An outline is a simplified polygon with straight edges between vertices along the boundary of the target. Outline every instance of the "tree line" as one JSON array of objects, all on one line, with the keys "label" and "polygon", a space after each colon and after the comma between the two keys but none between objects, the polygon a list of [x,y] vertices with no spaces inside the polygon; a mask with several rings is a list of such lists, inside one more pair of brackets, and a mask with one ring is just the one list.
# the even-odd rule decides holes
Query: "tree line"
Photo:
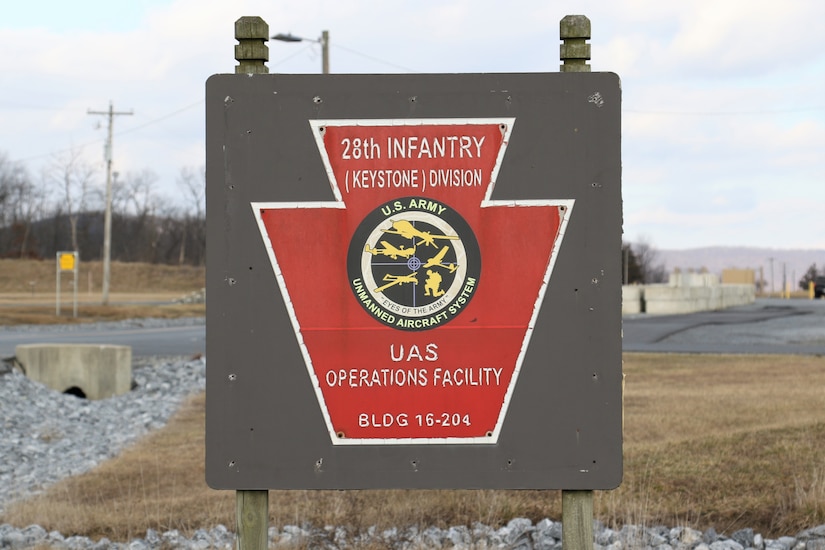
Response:
[{"label": "tree line", "polygon": [[799,288],[806,291],[809,289],[809,285],[815,282],[819,278],[825,277],[825,269],[818,269],[816,263],[812,263],[809,267],[798,282]]},{"label": "tree line", "polygon": [[[57,251],[77,251],[85,262],[102,258],[104,214],[104,177],[100,170],[83,161],[78,150],[71,150],[53,157],[35,178],[23,163],[12,160],[0,151],[0,258],[54,258]],[[174,203],[157,192],[158,176],[150,170],[117,175],[113,183],[112,216],[112,259],[117,261],[199,265],[205,264],[206,240],[205,197],[205,169],[201,168],[181,168],[176,183],[183,201]],[[658,260],[656,251],[646,240],[622,244],[622,280],[626,285],[665,282],[667,277],[664,266]]]},{"label": "tree line", "polygon": [[651,284],[668,282],[668,275],[664,264],[660,262],[655,248],[646,240],[641,240],[635,243],[622,243],[622,266],[623,270],[622,279],[623,284]]},{"label": "tree line", "polygon": [[[22,162],[12,160],[0,151],[0,258],[54,258],[57,251],[77,251],[84,261],[102,259],[105,201],[102,171],[84,161],[76,149],[53,156],[37,175],[33,175]],[[206,231],[205,208],[205,169],[181,168],[176,183],[181,195],[178,201],[171,201],[156,190],[160,178],[151,170],[121,174],[114,172],[112,190],[112,233],[111,258],[116,261],[200,265],[205,264]]]}]

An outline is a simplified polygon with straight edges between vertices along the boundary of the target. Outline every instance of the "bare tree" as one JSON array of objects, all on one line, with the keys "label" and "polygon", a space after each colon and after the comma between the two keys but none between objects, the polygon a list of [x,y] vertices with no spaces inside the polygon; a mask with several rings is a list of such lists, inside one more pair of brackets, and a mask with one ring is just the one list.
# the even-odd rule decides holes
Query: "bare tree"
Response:
[{"label": "bare tree", "polygon": [[[32,179],[22,163],[13,162],[0,152],[0,256],[28,256],[47,257],[60,250],[82,250],[85,259],[98,259],[102,253],[103,196],[101,186],[95,184],[100,171],[83,161],[79,151],[72,150],[61,155],[56,155],[37,177]],[[201,167],[181,168],[177,184],[184,200],[173,203],[157,193],[158,176],[150,170],[114,175],[113,183],[112,256],[120,260],[202,265],[205,261],[206,222],[205,217],[205,169]]]},{"label": "bare tree", "polygon": [[631,244],[623,242],[622,245],[622,278],[623,284],[639,284],[643,282],[641,270]]},{"label": "bare tree", "polygon": [[0,227],[4,227],[11,222],[12,217],[14,189],[23,181],[27,180],[28,177],[22,164],[9,159],[5,153],[0,152]]},{"label": "bare tree", "polygon": [[0,152],[0,227],[4,227],[7,223],[6,218],[7,200],[8,202],[10,184],[12,180],[12,164],[7,158],[7,154]]},{"label": "bare tree", "polygon": [[638,266],[641,282],[646,284],[667,282],[667,273],[664,264],[659,261],[658,254],[656,250],[646,238],[641,238],[631,246]]},{"label": "bare tree", "polygon": [[153,214],[159,207],[162,201],[155,190],[155,187],[159,179],[158,175],[154,171],[147,169],[136,172],[132,172],[126,173],[121,184],[123,189],[126,208],[132,214],[138,216],[148,216]]},{"label": "bare tree", "polygon": [[46,195],[42,187],[36,185],[31,179],[24,178],[13,189],[12,198],[13,207],[12,214],[12,226],[16,229],[18,234],[14,244],[18,247],[19,257],[27,257],[30,253],[30,241],[32,225],[36,219],[42,216],[45,205]]},{"label": "bare tree", "polygon": [[182,168],[178,178],[178,185],[184,192],[186,199],[183,230],[179,252],[178,262],[180,266],[186,261],[186,248],[187,242],[191,237],[196,249],[195,254],[197,263],[201,264],[205,260],[203,253],[205,246],[205,166],[197,169],[189,167]]},{"label": "bare tree", "polygon": [[124,175],[119,184],[123,210],[120,216],[130,219],[126,231],[130,237],[118,244],[118,249],[122,251],[122,259],[134,261],[157,261],[157,243],[161,235],[158,231],[155,222],[156,216],[164,201],[154,188],[159,178],[154,171],[146,169],[138,172],[129,172]]},{"label": "bare tree", "polygon": [[[115,170],[112,174],[112,204],[111,206],[113,215],[127,215],[130,201],[131,201],[130,196],[131,191],[124,185],[122,185],[123,182],[120,178],[120,172]],[[101,190],[101,203],[105,200],[103,196],[103,190]]]},{"label": "bare tree", "polygon": [[25,256],[29,253],[28,247],[32,221],[41,213],[45,195],[34,183],[25,167],[22,163],[9,161],[4,154],[0,154],[0,229],[4,229],[7,237],[3,246],[6,255]]},{"label": "bare tree", "polygon": [[72,249],[79,252],[78,232],[77,228],[79,216],[87,211],[89,202],[92,197],[92,185],[96,172],[95,168],[83,160],[79,149],[72,148],[67,152],[54,156],[51,162],[44,172],[44,181],[48,182],[57,187],[61,198],[61,210],[65,211],[68,217],[70,225]]}]

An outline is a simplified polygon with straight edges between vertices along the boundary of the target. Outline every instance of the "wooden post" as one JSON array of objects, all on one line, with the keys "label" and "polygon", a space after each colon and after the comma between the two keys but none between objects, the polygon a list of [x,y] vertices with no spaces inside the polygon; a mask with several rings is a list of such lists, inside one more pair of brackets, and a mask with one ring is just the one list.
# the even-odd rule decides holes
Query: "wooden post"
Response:
[{"label": "wooden post", "polygon": [[268,490],[238,490],[236,496],[237,550],[266,550],[268,546]]},{"label": "wooden post", "polygon": [[[268,546],[268,490],[237,490],[236,495],[237,550],[266,550]],[[239,62],[235,69],[235,74],[268,74],[268,47],[265,43],[269,38],[269,25],[261,18],[256,16],[239,18],[235,23],[235,38],[239,42],[235,47],[235,59]]]},{"label": "wooden post", "polygon": [[61,313],[61,275],[60,256],[60,252],[57,252],[56,257],[56,316],[59,317]]},{"label": "wooden post", "polygon": [[567,15],[560,22],[560,38],[563,42],[560,46],[560,60],[564,63],[560,64],[560,72],[591,72],[591,67],[586,62],[591,59],[591,45],[585,42],[591,38],[591,22],[585,15]]},{"label": "wooden post", "polygon": [[593,550],[593,491],[578,491],[564,490],[562,494],[562,550]]},{"label": "wooden post", "polygon": [[[593,550],[593,491],[587,490],[582,491],[568,490],[562,490],[562,544],[563,550]],[[591,67],[586,62],[591,59],[591,45],[585,42],[591,38],[591,22],[585,15],[567,15],[560,22],[560,39],[562,43],[560,47],[560,72],[591,72]]]},{"label": "wooden post", "polygon": [[266,65],[268,59],[268,47],[265,43],[269,38],[269,28],[267,23],[261,18],[257,16],[248,16],[239,18],[235,23],[235,37],[239,44],[235,45],[235,58],[239,63],[235,68],[235,74],[266,74],[270,71]]}]

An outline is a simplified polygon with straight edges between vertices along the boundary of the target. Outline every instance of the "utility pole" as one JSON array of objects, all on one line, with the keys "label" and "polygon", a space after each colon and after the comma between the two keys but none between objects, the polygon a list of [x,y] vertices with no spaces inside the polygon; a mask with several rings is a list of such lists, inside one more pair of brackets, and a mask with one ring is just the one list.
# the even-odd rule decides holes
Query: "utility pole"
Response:
[{"label": "utility pole", "polygon": [[320,40],[322,49],[322,74],[330,74],[329,49],[329,30],[323,30],[322,35]]},{"label": "utility pole", "polygon": [[104,228],[103,271],[102,298],[102,305],[108,305],[109,299],[110,273],[111,254],[112,180],[113,121],[115,115],[134,115],[133,111],[115,111],[111,100],[110,99],[108,111],[96,111],[88,109],[86,114],[108,116],[108,130],[104,153],[104,159],[106,163],[106,182],[105,205]]},{"label": "utility pole", "polygon": [[285,42],[314,42],[321,45],[322,55],[322,74],[330,74],[329,43],[329,30],[323,30],[320,38],[316,40],[301,37],[293,35],[290,33],[279,33],[271,37],[273,39]]}]

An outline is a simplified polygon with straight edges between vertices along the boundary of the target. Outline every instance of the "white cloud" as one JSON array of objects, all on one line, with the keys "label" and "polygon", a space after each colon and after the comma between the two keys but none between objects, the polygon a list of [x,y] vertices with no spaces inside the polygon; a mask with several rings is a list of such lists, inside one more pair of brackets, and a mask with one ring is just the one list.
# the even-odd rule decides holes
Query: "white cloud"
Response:
[{"label": "white cloud", "polygon": [[[203,100],[205,78],[214,73],[234,71],[234,21],[243,15],[260,15],[269,23],[271,33],[288,32],[314,39],[325,29],[330,31],[333,72],[441,71],[445,72],[558,71],[558,21],[566,14],[587,14],[592,21],[593,69],[615,71],[622,77],[625,227],[629,235],[648,234],[656,246],[671,247],[721,243],[787,246],[807,234],[825,235],[821,204],[825,203],[825,101],[821,93],[825,68],[825,1],[789,0],[780,4],[763,0],[686,0],[677,3],[658,0],[562,0],[552,3],[535,0],[457,0],[396,3],[373,0],[308,0],[290,5],[263,0],[150,0],[143,11],[124,12],[131,21],[115,26],[110,18],[117,10],[107,3],[99,23],[69,17],[102,4],[78,0],[63,21],[6,15],[0,26],[0,49],[16,53],[0,58],[0,120],[0,149],[14,159],[28,159],[33,170],[53,152],[81,145],[89,159],[99,163],[105,133],[92,127],[106,118],[88,116],[86,109],[106,109],[110,99],[119,110],[134,109],[134,115],[115,118],[115,162],[121,171],[155,170],[170,195],[180,167],[203,165]],[[318,72],[320,65],[318,46],[269,41],[272,71]]]},{"label": "white cloud", "polygon": [[809,2],[801,0],[790,0],[785,2],[733,0],[696,0],[688,3],[689,9],[682,10],[680,14],[681,28],[672,41],[671,54],[703,73],[719,76],[762,74],[786,70],[818,52],[808,50],[817,47],[820,39],[811,35],[825,29],[825,6],[820,2]]}]

